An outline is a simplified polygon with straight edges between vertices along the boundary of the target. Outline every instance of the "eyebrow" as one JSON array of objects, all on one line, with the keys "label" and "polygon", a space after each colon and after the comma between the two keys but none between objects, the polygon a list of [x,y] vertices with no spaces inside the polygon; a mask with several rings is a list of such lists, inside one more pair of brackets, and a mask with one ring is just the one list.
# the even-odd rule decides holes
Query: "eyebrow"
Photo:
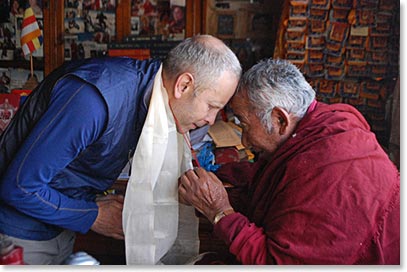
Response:
[{"label": "eyebrow", "polygon": [[222,109],[220,108],[222,108],[226,106],[221,103],[214,101],[209,101],[209,105],[212,105],[210,106],[218,108]]}]

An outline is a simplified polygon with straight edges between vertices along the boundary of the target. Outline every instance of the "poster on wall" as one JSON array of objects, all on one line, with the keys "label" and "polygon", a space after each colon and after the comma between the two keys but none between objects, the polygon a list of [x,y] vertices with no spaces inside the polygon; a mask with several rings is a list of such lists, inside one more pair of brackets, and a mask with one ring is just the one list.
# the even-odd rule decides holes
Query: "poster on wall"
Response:
[{"label": "poster on wall", "polygon": [[144,37],[147,36],[162,35],[168,37],[168,25],[170,13],[170,8],[169,1],[144,0],[140,0],[138,1],[132,1],[131,14],[131,35],[140,36]]},{"label": "poster on wall", "polygon": [[185,28],[186,24],[185,15],[185,0],[172,0],[170,1],[171,9],[171,15],[169,25],[169,32],[173,35],[175,39],[184,39],[185,37]]},{"label": "poster on wall", "polygon": [[185,0],[170,0],[166,1],[148,0],[139,0],[137,1],[132,1],[131,12],[131,35],[143,37],[161,36],[163,40],[180,40],[185,38]]},{"label": "poster on wall", "polygon": [[106,55],[107,45],[108,44],[115,41],[116,31],[115,27],[116,21],[116,0],[65,0],[65,17],[64,21],[65,33],[65,60],[72,60]]}]

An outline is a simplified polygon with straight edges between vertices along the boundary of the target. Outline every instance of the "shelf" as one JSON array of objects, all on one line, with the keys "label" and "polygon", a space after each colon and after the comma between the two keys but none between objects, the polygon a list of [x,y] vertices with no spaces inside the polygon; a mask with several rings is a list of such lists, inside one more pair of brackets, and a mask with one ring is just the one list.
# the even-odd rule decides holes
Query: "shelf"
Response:
[{"label": "shelf", "polygon": [[[27,60],[17,60],[19,61],[13,60],[0,60],[0,67],[7,68],[20,68],[30,70],[30,62]],[[42,60],[34,60],[34,70],[44,70],[44,61]]]}]

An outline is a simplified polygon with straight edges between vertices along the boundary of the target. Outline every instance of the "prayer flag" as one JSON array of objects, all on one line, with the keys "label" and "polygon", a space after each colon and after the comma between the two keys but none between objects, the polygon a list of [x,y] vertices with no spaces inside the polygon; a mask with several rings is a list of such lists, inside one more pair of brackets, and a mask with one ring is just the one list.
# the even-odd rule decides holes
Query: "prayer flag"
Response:
[{"label": "prayer flag", "polygon": [[21,36],[21,44],[24,55],[27,55],[33,52],[37,49],[40,48],[43,42],[43,38],[42,33],[37,22],[32,8],[30,7],[25,10],[22,24],[21,29],[22,27]]}]

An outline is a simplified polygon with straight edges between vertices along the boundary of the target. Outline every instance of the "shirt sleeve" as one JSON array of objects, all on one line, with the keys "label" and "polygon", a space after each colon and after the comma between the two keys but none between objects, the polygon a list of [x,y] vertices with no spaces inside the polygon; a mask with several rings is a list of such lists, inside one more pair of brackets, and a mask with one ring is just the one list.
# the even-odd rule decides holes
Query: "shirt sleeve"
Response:
[{"label": "shirt sleeve", "polygon": [[238,212],[224,217],[214,226],[214,233],[227,244],[231,253],[235,255],[238,261],[245,265],[255,265],[253,264],[261,265],[272,264],[271,261],[267,261],[267,238],[263,231],[263,229],[258,227],[253,223],[249,222],[248,218]]},{"label": "shirt sleeve", "polygon": [[52,92],[49,107],[40,119],[23,143],[4,175],[1,184],[1,196],[4,201],[18,210],[43,222],[83,233],[89,230],[98,214],[98,207],[94,202],[70,198],[48,185],[55,175],[79,155],[81,151],[98,139],[102,133],[107,119],[107,108],[103,99],[95,87],[73,76],[69,76],[59,81]]}]

